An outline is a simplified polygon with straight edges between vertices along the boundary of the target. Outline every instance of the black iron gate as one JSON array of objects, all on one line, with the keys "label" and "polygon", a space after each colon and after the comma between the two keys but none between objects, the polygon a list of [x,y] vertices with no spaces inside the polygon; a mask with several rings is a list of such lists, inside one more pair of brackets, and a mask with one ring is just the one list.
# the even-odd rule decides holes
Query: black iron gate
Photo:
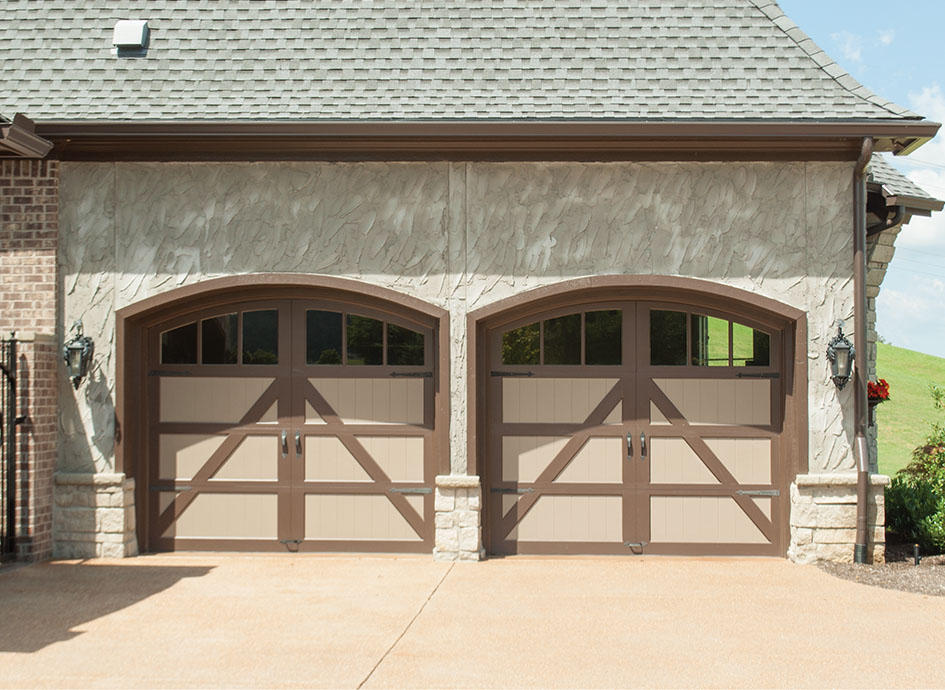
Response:
[{"label": "black iron gate", "polygon": [[19,421],[16,412],[17,403],[16,372],[17,342],[12,337],[10,340],[0,341],[0,368],[2,372],[0,379],[0,561],[11,559],[15,556],[15,509],[16,427]]}]

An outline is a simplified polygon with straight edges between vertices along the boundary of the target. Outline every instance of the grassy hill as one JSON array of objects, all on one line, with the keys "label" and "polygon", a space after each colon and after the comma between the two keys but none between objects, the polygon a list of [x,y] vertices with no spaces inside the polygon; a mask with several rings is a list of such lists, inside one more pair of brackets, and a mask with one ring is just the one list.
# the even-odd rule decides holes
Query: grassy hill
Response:
[{"label": "grassy hill", "polygon": [[945,359],[912,351],[906,349],[879,343],[877,358],[877,374],[890,384],[890,399],[877,408],[879,467],[880,472],[891,475],[910,461],[912,449],[919,445],[929,431],[929,421],[942,419],[942,414],[933,408],[929,391],[929,383],[945,387]]}]

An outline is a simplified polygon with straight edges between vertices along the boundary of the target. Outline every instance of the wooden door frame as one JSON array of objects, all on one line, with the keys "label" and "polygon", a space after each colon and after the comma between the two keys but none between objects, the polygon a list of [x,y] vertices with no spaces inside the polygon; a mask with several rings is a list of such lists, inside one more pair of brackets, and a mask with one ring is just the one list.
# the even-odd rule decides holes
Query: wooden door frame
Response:
[{"label": "wooden door frame", "polygon": [[[484,492],[488,484],[488,467],[483,458],[488,445],[486,405],[488,398],[488,374],[491,364],[488,360],[489,331],[536,313],[570,306],[579,307],[587,303],[627,300],[684,304],[740,315],[783,332],[783,345],[780,364],[784,375],[783,425],[780,442],[781,476],[777,478],[786,501],[789,486],[796,476],[808,472],[808,421],[807,312],[773,299],[730,286],[701,279],[658,275],[608,275],[586,277],[560,282],[515,295],[467,313],[467,475],[479,474]],[[790,542],[789,519],[783,519],[779,528],[783,552]],[[493,522],[488,510],[482,510],[483,542]]]},{"label": "wooden door frame", "polygon": [[139,301],[116,311],[116,371],[115,470],[136,480],[135,496],[137,536],[142,552],[149,548],[147,467],[148,437],[148,407],[141,402],[146,399],[148,367],[147,332],[153,326],[185,314],[241,301],[288,299],[324,299],[393,314],[416,321],[433,329],[435,350],[434,409],[436,423],[433,435],[433,453],[436,474],[449,473],[449,444],[450,399],[449,392],[449,315],[446,310],[414,297],[386,288],[350,279],[304,274],[266,273],[240,275],[208,280],[179,288]]}]

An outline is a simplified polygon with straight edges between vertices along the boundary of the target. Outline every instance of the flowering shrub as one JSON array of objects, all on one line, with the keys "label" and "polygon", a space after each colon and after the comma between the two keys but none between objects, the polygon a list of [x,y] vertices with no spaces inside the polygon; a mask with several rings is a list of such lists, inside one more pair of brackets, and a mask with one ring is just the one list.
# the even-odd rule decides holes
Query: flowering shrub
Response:
[{"label": "flowering shrub", "polygon": [[[911,463],[897,473],[885,491],[887,529],[906,541],[919,543],[926,554],[945,553],[945,426],[934,421],[924,443],[913,451]],[[934,408],[945,411],[945,389],[930,385]]]},{"label": "flowering shrub", "polygon": [[880,379],[876,382],[868,381],[868,399],[870,402],[879,403],[886,401],[890,398],[889,385],[885,379]]}]

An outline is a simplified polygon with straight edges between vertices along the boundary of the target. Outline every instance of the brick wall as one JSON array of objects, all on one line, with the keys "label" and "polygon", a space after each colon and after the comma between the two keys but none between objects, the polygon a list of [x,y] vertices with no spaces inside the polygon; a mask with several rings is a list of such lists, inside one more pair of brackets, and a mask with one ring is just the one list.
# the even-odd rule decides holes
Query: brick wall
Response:
[{"label": "brick wall", "polygon": [[49,558],[52,553],[52,523],[53,483],[56,459],[58,343],[55,337],[56,321],[58,214],[58,161],[24,160],[0,160],[0,337],[8,338],[14,330],[20,343],[18,349],[18,414],[26,417],[18,432],[17,544],[20,558],[33,560]]}]

